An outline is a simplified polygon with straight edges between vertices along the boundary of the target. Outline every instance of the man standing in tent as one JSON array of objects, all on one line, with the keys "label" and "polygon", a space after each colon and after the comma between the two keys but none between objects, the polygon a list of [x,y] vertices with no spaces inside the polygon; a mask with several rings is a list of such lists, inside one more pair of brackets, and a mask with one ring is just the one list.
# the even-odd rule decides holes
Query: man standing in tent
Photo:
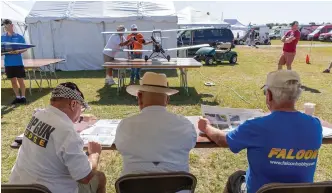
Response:
[{"label": "man standing in tent", "polygon": [[[16,97],[12,103],[11,104],[26,103],[25,92],[25,85],[24,81],[25,75],[25,71],[23,63],[22,55],[21,54],[27,50],[21,50],[19,51],[14,51],[5,55],[4,58],[5,73],[6,73],[8,79],[11,79],[12,88],[13,88]],[[14,27],[11,20],[7,19],[6,19],[2,22],[1,26],[4,26],[5,32],[1,37],[1,42],[21,43],[25,43],[25,41],[24,37],[14,32],[13,27],[14,29]],[[20,89],[21,93],[20,95],[19,91]]]},{"label": "man standing in tent", "polygon": [[[129,45],[130,49],[137,50],[142,50],[144,44],[145,45],[152,43],[152,41],[148,42],[146,42],[142,34],[140,33],[132,33],[127,36],[127,39],[134,39],[134,41]],[[133,68],[132,67],[131,72],[130,84],[134,84],[134,82],[139,83],[140,77],[140,68]],[[142,52],[134,51],[131,56],[132,59],[136,59],[134,58],[141,59],[142,57]],[[137,31],[138,28],[136,24],[133,24],[131,27],[131,31]],[[134,80],[135,78],[135,82]]]},{"label": "man standing in tent", "polygon": [[297,21],[295,21],[290,24],[291,26],[291,30],[286,33],[282,38],[281,40],[284,44],[283,49],[283,53],[280,58],[279,61],[278,66],[278,70],[281,70],[283,65],[287,64],[286,65],[288,70],[292,70],[291,66],[296,54],[296,47],[301,35],[301,34],[298,29],[298,25],[299,25]]},{"label": "man standing in tent", "polygon": [[[117,51],[113,51],[107,50],[105,49],[119,49],[123,46],[126,46],[132,43],[133,39],[130,39],[126,40],[126,39],[123,35],[123,33],[118,33],[120,34],[112,34],[107,43],[103,51],[104,57],[104,62],[110,62],[114,61],[114,58],[117,53]],[[116,84],[114,80],[113,81],[112,69],[110,68],[106,68],[106,75],[105,84],[111,85]],[[126,30],[124,26],[123,25],[119,25],[117,28],[117,32],[125,32]]]}]

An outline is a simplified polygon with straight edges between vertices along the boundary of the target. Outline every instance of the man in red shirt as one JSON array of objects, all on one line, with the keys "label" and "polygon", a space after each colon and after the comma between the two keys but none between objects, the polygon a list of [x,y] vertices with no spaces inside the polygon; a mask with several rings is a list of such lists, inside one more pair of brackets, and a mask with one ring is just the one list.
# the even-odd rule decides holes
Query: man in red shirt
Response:
[{"label": "man in red shirt", "polygon": [[278,70],[281,70],[283,65],[287,64],[287,69],[290,70],[291,70],[291,66],[296,54],[296,46],[300,38],[300,34],[301,35],[298,29],[298,23],[299,22],[295,21],[290,24],[291,26],[291,30],[286,33],[282,38],[281,41],[284,42],[283,51],[283,53],[279,59]]}]

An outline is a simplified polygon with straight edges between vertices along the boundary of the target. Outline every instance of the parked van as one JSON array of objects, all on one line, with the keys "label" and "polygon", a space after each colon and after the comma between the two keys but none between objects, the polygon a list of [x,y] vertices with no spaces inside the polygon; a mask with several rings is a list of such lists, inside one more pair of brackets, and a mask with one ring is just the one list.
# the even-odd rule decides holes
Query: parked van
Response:
[{"label": "parked van", "polygon": [[[234,36],[231,30],[227,28],[215,28],[211,29],[191,30],[186,31],[182,31],[178,32],[177,37],[177,45],[178,47],[191,45],[208,44],[212,45],[216,43],[217,42],[230,43],[232,44],[232,48],[234,48]],[[199,49],[191,49],[189,50],[188,51],[188,55],[193,55]]]},{"label": "parked van", "polygon": [[300,29],[299,30],[301,34],[301,35],[300,39],[303,40],[307,40],[308,35],[318,28],[320,26],[318,25],[301,25]]},{"label": "parked van", "polygon": [[318,39],[320,35],[320,34],[329,32],[332,28],[332,24],[327,24],[329,25],[322,25],[317,28],[316,29],[316,30],[309,34],[307,38],[309,40],[318,40]]}]

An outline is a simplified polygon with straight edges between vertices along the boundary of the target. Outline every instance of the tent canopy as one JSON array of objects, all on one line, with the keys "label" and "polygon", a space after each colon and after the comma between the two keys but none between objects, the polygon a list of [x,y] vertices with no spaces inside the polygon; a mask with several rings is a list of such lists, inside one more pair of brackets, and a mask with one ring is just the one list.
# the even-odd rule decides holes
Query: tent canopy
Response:
[{"label": "tent canopy", "polygon": [[179,11],[178,10],[177,16],[178,14],[178,25],[183,26],[188,26],[203,25],[207,25],[228,27],[230,25],[226,23],[221,21],[221,19],[216,18],[212,16],[208,13],[203,12],[195,9],[189,6],[185,8]]},{"label": "tent canopy", "polygon": [[[58,65],[58,68],[65,71],[92,70],[103,69],[103,49],[110,35],[101,34],[104,31],[115,31],[118,25],[124,25],[127,29],[133,24],[137,25],[139,30],[168,29],[178,28],[177,23],[177,18],[173,2],[165,1],[146,1],[142,2],[134,1],[37,1],[26,19],[32,44],[37,46],[32,49],[34,54],[34,58],[61,58],[66,60],[65,63]],[[170,38],[163,42],[163,48],[172,48],[177,46],[176,32],[163,32],[164,36]],[[127,58],[129,53],[123,52],[118,52],[116,58]],[[149,41],[151,33],[143,33],[144,37]],[[176,57],[176,51],[168,52],[171,57]],[[151,49],[151,45],[145,45],[142,49]]]},{"label": "tent canopy", "polygon": [[12,3],[13,2],[6,1],[2,1],[1,4],[1,18],[4,19],[9,19],[13,21],[24,23],[25,21],[26,16],[29,14],[29,10],[23,8]]},{"label": "tent canopy", "polygon": [[246,26],[244,25],[236,19],[224,19],[223,21],[230,24],[230,25],[235,26]]},{"label": "tent canopy", "polygon": [[177,20],[173,3],[168,1],[161,1],[151,2],[145,1],[141,2],[137,1],[43,1],[39,2],[36,2],[32,10],[26,20],[28,23],[45,22],[53,20],[63,20],[61,19],[83,21],[99,23],[102,22],[119,22],[130,19],[133,20],[142,19],[149,20],[153,16],[153,20],[166,21]]}]

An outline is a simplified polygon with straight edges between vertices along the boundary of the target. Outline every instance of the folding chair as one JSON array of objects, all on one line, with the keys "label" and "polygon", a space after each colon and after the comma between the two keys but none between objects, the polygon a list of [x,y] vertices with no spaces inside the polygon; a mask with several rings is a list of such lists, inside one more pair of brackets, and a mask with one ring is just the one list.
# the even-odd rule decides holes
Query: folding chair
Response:
[{"label": "folding chair", "polygon": [[196,177],[192,174],[185,172],[173,172],[169,173],[160,173],[138,174],[131,174],[120,177],[115,183],[116,193],[174,193],[178,192],[182,190],[188,190],[188,192],[194,193],[195,191],[197,181]]},{"label": "folding chair", "polygon": [[2,184],[1,187],[1,193],[51,193],[51,191],[49,189],[42,185],[36,184]]},{"label": "folding chair", "polygon": [[324,182],[308,183],[279,183],[267,184],[260,188],[257,192],[258,193],[331,193],[332,191],[332,181],[328,182]]}]

